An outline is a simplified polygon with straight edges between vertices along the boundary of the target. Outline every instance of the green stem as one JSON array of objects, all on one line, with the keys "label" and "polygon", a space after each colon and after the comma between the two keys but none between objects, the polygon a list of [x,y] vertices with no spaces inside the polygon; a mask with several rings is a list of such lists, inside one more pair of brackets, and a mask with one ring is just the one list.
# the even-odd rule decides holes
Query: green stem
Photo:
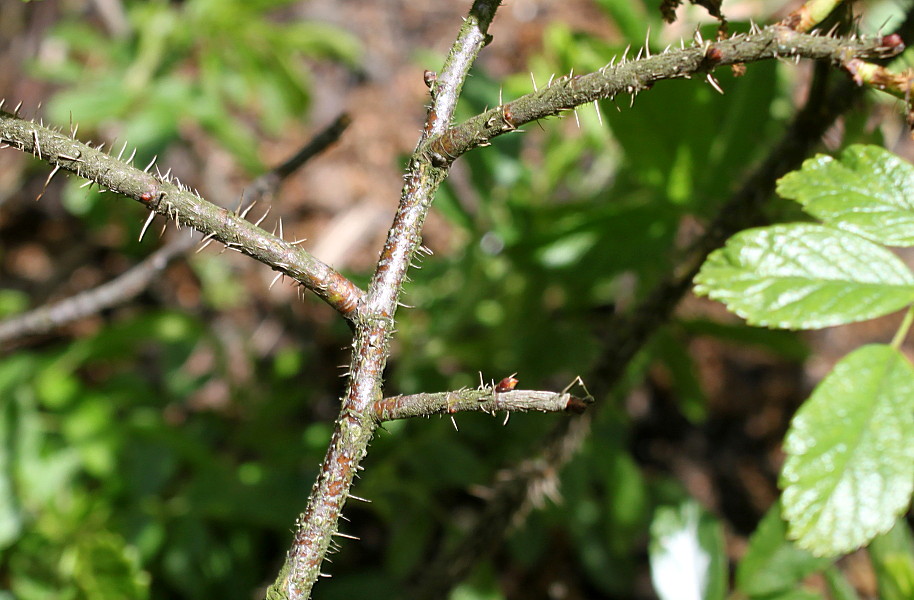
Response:
[{"label": "green stem", "polygon": [[842,0],[809,0],[802,6],[793,12],[783,21],[780,24],[791,28],[799,32],[807,32],[827,18],[837,6],[841,4]]},{"label": "green stem", "polygon": [[894,349],[898,350],[906,337],[914,320],[914,305],[911,305],[906,313],[904,318],[898,330],[892,340],[891,345]]}]

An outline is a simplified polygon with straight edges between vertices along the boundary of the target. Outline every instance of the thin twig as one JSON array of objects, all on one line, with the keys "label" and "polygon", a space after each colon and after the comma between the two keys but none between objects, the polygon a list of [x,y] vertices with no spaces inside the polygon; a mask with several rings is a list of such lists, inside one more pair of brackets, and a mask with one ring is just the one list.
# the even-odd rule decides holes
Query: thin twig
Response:
[{"label": "thin twig", "polygon": [[261,175],[248,186],[243,193],[242,208],[243,209],[264,198],[275,193],[280,183],[301,167],[306,162],[323,151],[336,142],[351,123],[351,117],[346,113],[342,113],[330,124],[318,133],[304,146],[288,159],[268,172]]},{"label": "thin twig", "polygon": [[393,396],[373,403],[372,411],[379,422],[440,414],[454,414],[460,412],[481,412],[492,414],[499,412],[559,412],[582,413],[593,400],[589,397],[577,397],[568,393],[528,390],[518,390],[497,392],[490,387],[485,389],[468,389],[445,392]]},{"label": "thin twig", "polygon": [[110,281],[91,289],[76,294],[65,299],[15,316],[0,322],[0,344],[24,336],[44,333],[61,326],[120,304],[139,295],[167,266],[173,259],[183,254],[198,241],[199,236],[183,235],[158,250],[141,262]]}]

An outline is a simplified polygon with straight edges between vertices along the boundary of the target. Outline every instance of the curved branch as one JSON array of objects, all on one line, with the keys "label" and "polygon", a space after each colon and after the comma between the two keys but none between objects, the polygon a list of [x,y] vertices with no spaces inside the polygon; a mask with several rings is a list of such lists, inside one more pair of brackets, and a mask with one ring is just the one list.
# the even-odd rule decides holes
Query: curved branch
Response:
[{"label": "curved branch", "polygon": [[626,60],[624,56],[617,65],[614,60],[598,71],[584,75],[567,75],[553,81],[546,87],[478,115],[430,140],[424,148],[437,165],[446,165],[470,149],[488,144],[494,137],[512,132],[524,124],[555,115],[582,105],[602,99],[612,99],[621,94],[635,95],[662,80],[684,78],[705,74],[711,84],[716,85],[710,74],[716,67],[779,58],[805,58],[830,61],[842,67],[855,58],[883,58],[898,55],[905,46],[891,37],[863,39],[832,38],[797,32],[783,26],[771,26],[752,34],[743,34],[717,42],[697,42],[694,46],[635,60]]},{"label": "curved branch", "polygon": [[[200,240],[199,236],[191,235],[173,240],[127,271],[108,282],[65,299],[0,321],[0,343],[23,336],[44,333],[54,328],[99,312],[125,302],[139,295],[171,261],[181,256]],[[334,122],[319,133],[305,146],[289,159],[272,170],[257,177],[245,191],[243,197],[243,206],[251,206],[262,198],[275,192],[284,179],[290,175],[312,157],[325,149],[337,140],[350,122],[348,115],[342,114]]]},{"label": "curved branch", "polygon": [[55,166],[53,174],[62,169],[94,182],[107,189],[137,200],[153,212],[174,220],[178,227],[189,226],[226,245],[263,263],[301,283],[348,319],[355,319],[364,294],[353,282],[296,245],[273,235],[244,219],[244,213],[237,214],[207,201],[167,176],[158,177],[129,165],[97,149],[43,126],[0,110],[0,140]]},{"label": "curved branch", "polygon": [[530,390],[517,390],[498,392],[490,387],[483,389],[468,389],[445,392],[393,396],[373,403],[371,410],[378,422],[440,414],[454,414],[460,412],[484,412],[493,415],[497,412],[557,412],[582,413],[593,400],[593,397],[577,397],[567,393]]}]

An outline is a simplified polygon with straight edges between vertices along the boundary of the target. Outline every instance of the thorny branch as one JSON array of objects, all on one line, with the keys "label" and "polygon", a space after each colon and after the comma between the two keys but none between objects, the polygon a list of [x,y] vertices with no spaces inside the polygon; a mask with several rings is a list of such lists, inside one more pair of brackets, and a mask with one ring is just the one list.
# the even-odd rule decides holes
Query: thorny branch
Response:
[{"label": "thorny branch", "polygon": [[898,54],[901,46],[884,46],[881,40],[839,40],[797,33],[786,28],[770,28],[750,36],[739,36],[715,45],[702,43],[691,48],[608,67],[584,77],[565,77],[544,89],[478,116],[459,127],[444,130],[451,117],[456,95],[476,54],[488,40],[487,28],[499,2],[476,0],[441,73],[432,83],[432,102],[421,141],[408,164],[401,201],[356,324],[357,329],[348,388],[331,442],[305,512],[300,516],[293,545],[276,582],[268,591],[268,598],[305,598],[309,595],[352,484],[354,473],[364,456],[377,423],[370,409],[381,397],[381,376],[389,354],[389,339],[393,329],[393,320],[407,269],[421,241],[421,228],[436,191],[447,174],[447,167],[459,155],[497,135],[515,130],[517,125],[554,114],[594,100],[625,92],[634,94],[658,80],[706,72],[719,65],[749,62],[782,56],[829,59],[837,62],[859,56],[882,56]]},{"label": "thorny branch", "polygon": [[737,35],[728,39],[715,42],[696,40],[691,47],[666,51],[652,57],[646,48],[633,60],[622,57],[617,64],[615,58],[600,70],[584,75],[566,75],[550,81],[545,87],[478,115],[448,130],[442,135],[430,141],[424,148],[436,165],[446,165],[470,149],[488,144],[494,137],[515,131],[524,124],[555,115],[585,104],[626,94],[633,100],[636,95],[662,80],[693,77],[702,74],[713,87],[720,89],[710,72],[721,66],[749,63],[775,58],[804,58],[829,61],[841,67],[853,59],[892,57],[904,50],[901,40],[890,36],[885,38],[834,38],[796,32],[784,26],[769,26],[754,33]]},{"label": "thorny branch", "polygon": [[[0,343],[23,336],[42,333],[125,302],[138,295],[174,260],[183,255],[200,240],[197,235],[179,237],[169,242],[146,259],[110,281],[60,301],[0,321]],[[316,135],[305,146],[289,159],[268,172],[258,176],[244,192],[242,206],[247,207],[276,192],[282,181],[302,166],[305,162],[331,145],[338,139],[350,122],[348,115],[342,114],[330,125]]]},{"label": "thorny branch", "polygon": [[152,164],[141,170],[116,157],[39,124],[0,110],[0,142],[30,153],[54,166],[51,176],[60,170],[68,171],[98,184],[103,188],[139,201],[150,210],[150,220],[156,213],[173,219],[178,227],[189,226],[237,251],[252,257],[299,282],[350,320],[355,318],[364,295],[351,281],[295,244],[270,233],[245,219],[251,206],[238,214],[209,202],[172,179],[168,173],[160,176],[148,172]]},{"label": "thorny branch", "polygon": [[[371,410],[373,402],[382,398],[381,379],[389,354],[389,339],[393,331],[393,323],[406,272],[421,242],[421,229],[437,189],[446,176],[446,169],[431,164],[423,153],[415,151],[408,164],[400,202],[363,305],[355,320],[356,330],[347,389],[328,449],[304,513],[300,516],[292,546],[276,581],[268,590],[268,598],[308,599],[328,549],[357,470],[378,424]],[[436,82],[422,139],[449,126],[460,90],[472,64],[489,37],[487,31],[499,5],[499,0],[475,0]]]}]

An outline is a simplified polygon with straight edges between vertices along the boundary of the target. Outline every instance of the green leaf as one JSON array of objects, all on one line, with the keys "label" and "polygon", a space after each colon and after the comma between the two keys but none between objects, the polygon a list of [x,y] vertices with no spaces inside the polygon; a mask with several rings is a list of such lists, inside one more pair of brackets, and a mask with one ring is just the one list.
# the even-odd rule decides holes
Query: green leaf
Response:
[{"label": "green leaf", "polygon": [[886,533],[875,538],[868,549],[875,573],[881,600],[906,600],[914,597],[914,541],[909,527],[904,518],[899,518],[892,529]]},{"label": "green leaf", "polygon": [[103,530],[90,533],[86,531],[75,550],[73,573],[73,578],[84,593],[83,597],[101,600],[115,600],[142,599],[148,597],[149,575],[141,570],[136,550],[128,545],[121,537],[111,532]]},{"label": "green leaf", "polygon": [[[665,81],[655,86],[649,94],[639,94],[634,100],[634,109],[617,111],[611,102],[604,102],[604,115],[619,145],[624,151],[627,168],[620,172],[617,183],[622,190],[626,180],[633,179],[632,184],[661,191],[674,204],[707,215],[713,214],[717,206],[714,198],[727,198],[733,181],[742,177],[745,167],[759,152],[759,143],[746,144],[748,138],[760,143],[769,138],[774,121],[761,122],[754,116],[769,113],[779,87],[775,64],[758,64],[738,79],[726,72],[715,73],[727,95],[721,95],[708,86],[696,86],[684,81]],[[628,106],[628,97],[620,97],[615,101],[622,106]]]},{"label": "green leaf", "polygon": [[906,510],[914,487],[914,416],[910,403],[914,395],[914,369],[898,351],[886,345],[866,345],[843,358],[819,385],[794,418],[785,440],[786,462],[781,476],[783,513],[789,524],[789,536],[816,555],[835,555],[850,551],[868,542],[876,535],[890,529],[896,517]]},{"label": "green leaf", "polygon": [[[15,457],[11,450],[12,445],[11,438],[15,431],[14,421],[17,416],[17,403],[11,399],[11,393],[6,402],[0,405],[0,550],[4,550],[17,540],[22,530],[24,521],[22,512],[20,508],[21,500],[17,495],[16,482],[12,474]],[[0,381],[0,392],[5,391]]]},{"label": "green leaf", "polygon": [[751,537],[747,551],[737,568],[736,579],[738,590],[750,596],[762,596],[792,589],[811,573],[821,570],[831,563],[830,559],[816,557],[786,539],[786,525],[781,517],[781,505],[777,502],[768,512]]},{"label": "green leaf", "polygon": [[831,225],[887,245],[898,246],[914,246],[914,166],[881,147],[869,145],[853,145],[844,150],[839,160],[826,155],[819,155],[804,162],[800,170],[789,173],[779,181],[777,191],[782,196],[799,202],[807,213]]},{"label": "green leaf", "polygon": [[725,303],[729,309],[746,319],[749,324],[791,329],[813,329],[869,319],[899,310],[914,300],[914,276],[901,260],[885,248],[855,235],[820,225],[797,223],[746,230],[730,238],[725,246],[710,255],[697,276],[695,292]]},{"label": "green leaf", "polygon": [[767,596],[759,600],[825,600],[821,594],[804,589],[793,589]]},{"label": "green leaf", "polygon": [[722,530],[719,523],[702,510],[695,501],[687,501],[678,506],[658,508],[651,529],[650,559],[652,579],[656,593],[663,600],[676,600],[686,598],[709,600],[723,600],[726,592],[726,562],[723,544]]},{"label": "green leaf", "polygon": [[830,597],[834,600],[861,600],[853,587],[836,567],[831,567],[824,572],[826,583]]}]

